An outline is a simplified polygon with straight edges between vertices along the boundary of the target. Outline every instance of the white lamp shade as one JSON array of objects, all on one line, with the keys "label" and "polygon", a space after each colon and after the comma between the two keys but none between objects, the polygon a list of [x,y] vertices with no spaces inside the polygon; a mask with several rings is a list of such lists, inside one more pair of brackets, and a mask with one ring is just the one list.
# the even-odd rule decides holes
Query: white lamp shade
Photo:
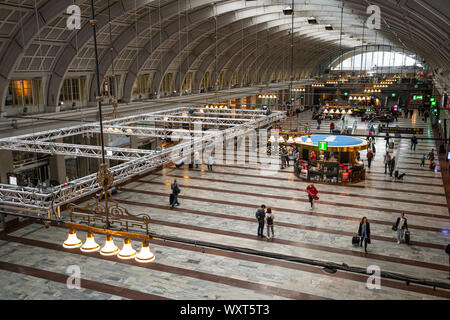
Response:
[{"label": "white lamp shade", "polygon": [[290,136],[287,141],[289,143],[294,143],[294,138],[293,140],[292,136]]},{"label": "white lamp shade", "polygon": [[82,241],[77,237],[76,232],[73,228],[69,232],[68,238],[66,240],[63,244],[63,247],[66,248],[70,249],[77,248],[81,247],[82,243]]},{"label": "white lamp shade", "polygon": [[308,136],[306,141],[305,142],[305,143],[310,144],[314,143],[313,142],[310,137],[311,136]]},{"label": "white lamp shade", "polygon": [[136,254],[136,250],[134,250],[131,244],[131,242],[129,238],[125,238],[127,239],[124,239],[124,243],[123,247],[120,251],[117,256],[121,259],[130,259],[135,258]]},{"label": "white lamp shade", "polygon": [[92,232],[87,233],[86,242],[81,246],[80,250],[84,252],[95,252],[99,250],[100,248],[100,247],[96,242],[94,238],[94,236]]},{"label": "white lamp shade", "polygon": [[274,135],[271,135],[270,139],[268,140],[271,142],[275,142],[275,138]]},{"label": "white lamp shade", "polygon": [[105,244],[100,251],[101,254],[105,256],[111,256],[116,255],[119,251],[119,249],[115,244],[111,235],[107,235],[106,242]]},{"label": "white lamp shade", "polygon": [[141,251],[136,255],[135,260],[142,263],[146,263],[151,262],[155,260],[155,258],[154,254],[150,251],[149,245],[147,241],[144,241],[142,245]]},{"label": "white lamp shade", "polygon": [[281,135],[279,138],[279,142],[283,143],[284,142],[286,141],[284,139]]},{"label": "white lamp shade", "polygon": [[302,141],[300,137],[296,137],[294,140],[296,141],[294,142],[300,143]]}]

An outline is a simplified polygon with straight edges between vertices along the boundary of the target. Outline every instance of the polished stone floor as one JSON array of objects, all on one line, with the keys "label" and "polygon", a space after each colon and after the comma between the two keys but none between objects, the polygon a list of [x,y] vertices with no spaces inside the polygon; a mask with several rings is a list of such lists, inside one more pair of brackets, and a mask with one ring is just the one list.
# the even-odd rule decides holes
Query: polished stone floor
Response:
[{"label": "polished stone floor", "polygon": [[[168,167],[125,185],[115,197],[133,213],[145,213],[151,216],[150,228],[153,233],[317,260],[364,268],[375,265],[382,271],[398,273],[414,277],[448,283],[448,256],[443,249],[450,240],[450,216],[441,174],[419,166],[421,156],[436,147],[431,140],[419,141],[416,151],[410,150],[410,139],[395,139],[394,153],[397,157],[399,171],[407,174],[401,183],[384,173],[383,156],[386,149],[384,140],[378,138],[375,159],[365,181],[355,184],[340,186],[317,184],[320,199],[311,211],[304,189],[307,184],[294,177],[292,166],[285,169],[271,169],[271,174],[262,174],[260,165],[254,162],[263,159],[256,154],[250,155],[253,164],[217,164],[210,173],[205,165],[197,169]],[[367,275],[339,271],[333,275],[323,272],[321,267],[269,258],[154,239],[149,245],[156,256],[155,262],[148,264],[102,256],[97,253],[86,254],[62,248],[61,244],[67,236],[67,229],[55,226],[47,228],[40,224],[25,221],[15,229],[2,235],[0,242],[0,269],[1,299],[265,299],[450,299],[450,291],[383,279],[380,289],[371,290],[366,287]],[[262,204],[272,207],[275,217],[275,238],[271,240],[257,238],[256,208]],[[351,246],[351,237],[357,232],[359,221],[365,215],[371,223],[372,242],[366,255],[363,249]],[[405,212],[411,234],[411,245],[397,244],[395,232],[390,229],[401,212]],[[66,284],[69,265],[78,265],[81,271],[81,289],[69,289]],[[431,137],[430,127],[415,114],[412,119],[401,119],[393,125],[424,127],[424,137]],[[180,206],[171,209],[168,204],[171,183],[176,178],[181,187]],[[283,125],[296,123],[301,127],[306,121],[315,127],[309,112],[304,112],[301,117]],[[321,132],[329,132],[329,122],[322,122]],[[368,126],[364,123],[358,123],[358,129],[364,131]],[[105,237],[97,235],[96,239],[102,246]],[[86,234],[80,231],[78,237],[84,240]],[[139,242],[132,240],[134,247],[139,248]]]}]

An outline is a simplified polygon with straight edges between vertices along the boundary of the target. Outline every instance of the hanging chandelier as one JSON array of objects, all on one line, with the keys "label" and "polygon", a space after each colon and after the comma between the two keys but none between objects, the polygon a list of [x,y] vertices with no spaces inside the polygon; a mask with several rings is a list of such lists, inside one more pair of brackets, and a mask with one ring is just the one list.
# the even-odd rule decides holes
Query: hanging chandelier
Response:
[{"label": "hanging chandelier", "polygon": [[[148,227],[150,222],[150,217],[145,214],[134,215],[130,213],[115,200],[112,197],[110,188],[112,187],[114,180],[113,176],[103,163],[97,175],[97,183],[104,189],[94,201],[84,206],[79,206],[73,203],[68,205],[70,221],[64,224],[70,228],[69,235],[63,244],[63,248],[70,249],[80,248],[80,251],[90,253],[99,251],[102,256],[116,256],[121,259],[130,259],[135,258],[139,262],[152,262],[155,258],[149,247],[148,242],[151,238],[148,231]],[[140,253],[137,254],[131,243],[130,238],[136,238],[143,239],[143,246]],[[95,240],[94,232],[106,234],[106,242],[102,248]],[[87,230],[86,240],[82,245],[76,234],[76,229]],[[113,235],[124,237],[123,246],[120,250],[114,243]],[[134,232],[128,232],[130,222],[136,228],[143,230],[145,234]],[[99,223],[104,224],[104,228],[97,228],[90,225],[93,223]],[[113,226],[121,227],[121,231],[116,230]],[[104,198],[104,204],[99,203]],[[73,222],[78,219],[81,222]],[[124,227],[126,231],[122,231]]]},{"label": "hanging chandelier", "polygon": [[264,94],[260,94],[259,93],[258,98],[263,99],[277,99],[277,95],[274,93],[262,93]]}]

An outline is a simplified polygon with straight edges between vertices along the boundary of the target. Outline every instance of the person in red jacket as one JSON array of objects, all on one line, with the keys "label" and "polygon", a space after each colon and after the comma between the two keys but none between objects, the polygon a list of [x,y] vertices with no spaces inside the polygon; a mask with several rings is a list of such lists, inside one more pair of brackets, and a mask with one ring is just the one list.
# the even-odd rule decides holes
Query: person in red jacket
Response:
[{"label": "person in red jacket", "polygon": [[309,201],[311,204],[311,209],[313,209],[313,200],[317,200],[319,199],[318,195],[317,197],[318,191],[314,185],[315,184],[310,184],[312,185],[307,186],[306,191],[308,194]]},{"label": "person in red jacket", "polygon": [[330,133],[333,133],[331,132],[335,129],[335,125],[333,121],[331,121],[330,126]]}]

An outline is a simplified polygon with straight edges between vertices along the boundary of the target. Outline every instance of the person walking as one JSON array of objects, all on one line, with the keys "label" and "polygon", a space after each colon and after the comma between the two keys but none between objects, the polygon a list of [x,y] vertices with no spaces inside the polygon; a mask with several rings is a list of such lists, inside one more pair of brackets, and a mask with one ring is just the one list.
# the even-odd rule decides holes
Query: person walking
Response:
[{"label": "person walking", "polygon": [[367,156],[368,166],[368,167],[370,170],[372,159],[373,161],[374,155],[371,149],[369,149],[366,156]]},{"label": "person walking", "polygon": [[265,217],[265,222],[267,225],[267,238],[269,239],[273,239],[274,237],[274,216],[272,212],[271,208],[267,208],[266,214]]},{"label": "person walking", "polygon": [[360,247],[362,247],[364,241],[364,245],[365,253],[367,253],[367,244],[370,244],[370,224],[367,219],[366,217],[363,217],[359,225],[358,234],[361,238],[360,241]]},{"label": "person walking", "polygon": [[389,148],[389,140],[390,138],[389,133],[386,133],[385,139],[386,141],[386,148]]},{"label": "person walking", "polygon": [[416,149],[417,142],[418,140],[416,135],[414,134],[411,139],[411,147],[410,149],[415,151]]},{"label": "person walking", "polygon": [[384,157],[385,172],[384,172],[386,175],[388,168],[390,172],[390,166],[391,156],[389,152],[390,151],[387,151]]},{"label": "person walking", "polygon": [[286,166],[286,155],[284,151],[284,149],[282,149],[281,152],[281,169],[284,169]]},{"label": "person walking", "polygon": [[212,155],[211,154],[208,158],[208,171],[213,171],[213,167],[214,159]]},{"label": "person walking", "polygon": [[430,161],[429,167],[431,168],[432,164],[434,160],[434,148],[429,152],[428,157],[428,158]]},{"label": "person walking", "polygon": [[178,184],[176,179],[175,179],[171,186],[172,193],[171,196],[172,201],[171,202],[171,208],[172,208],[176,205],[180,205],[180,203],[178,201],[178,195],[181,191]]},{"label": "person walking", "polygon": [[330,135],[332,133],[335,128],[335,125],[333,121],[331,121],[330,126]]},{"label": "person walking", "polygon": [[201,163],[200,156],[198,151],[197,150],[194,154],[194,162],[196,166],[197,169]]},{"label": "person walking", "polygon": [[318,127],[317,125],[317,130],[320,130],[320,128],[322,120],[320,115],[317,119]]},{"label": "person walking", "polygon": [[312,184],[307,186],[306,190],[308,194],[309,201],[311,205],[311,209],[313,209],[313,200],[317,200],[320,198],[316,195],[318,194],[318,190],[316,188],[313,183]]},{"label": "person walking", "polygon": [[426,158],[424,153],[421,160],[421,165],[419,166],[424,167],[425,166],[425,162]]},{"label": "person walking", "polygon": [[393,230],[396,231],[397,231],[397,244],[400,244],[406,229],[408,232],[407,220],[405,217],[405,213],[401,213],[401,217],[398,217],[394,226],[393,225]]},{"label": "person walking", "polygon": [[264,237],[263,233],[264,229],[265,215],[266,214],[265,211],[266,207],[265,205],[261,205],[261,207],[257,209],[256,214],[256,218],[258,222],[258,237]]},{"label": "person walking", "polygon": [[391,178],[393,173],[393,172],[395,168],[396,158],[394,155],[391,159],[390,164],[390,169],[389,167],[390,173]]}]

